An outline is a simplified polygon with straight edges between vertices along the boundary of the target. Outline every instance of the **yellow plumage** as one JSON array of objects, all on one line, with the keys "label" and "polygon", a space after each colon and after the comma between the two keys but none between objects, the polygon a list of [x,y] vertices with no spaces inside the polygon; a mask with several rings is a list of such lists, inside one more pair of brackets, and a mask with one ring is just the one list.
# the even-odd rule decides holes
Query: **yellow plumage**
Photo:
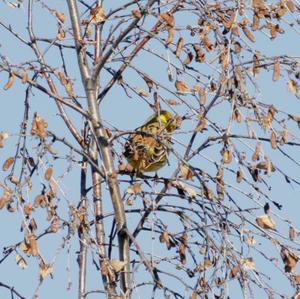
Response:
[{"label": "yellow plumage", "polygon": [[140,127],[136,129],[136,133],[130,135],[125,145],[125,149],[124,154],[127,159],[130,166],[137,172],[147,172],[156,171],[163,167],[167,163],[171,134],[175,129],[176,123],[172,114],[164,110],[163,110],[153,115]]}]

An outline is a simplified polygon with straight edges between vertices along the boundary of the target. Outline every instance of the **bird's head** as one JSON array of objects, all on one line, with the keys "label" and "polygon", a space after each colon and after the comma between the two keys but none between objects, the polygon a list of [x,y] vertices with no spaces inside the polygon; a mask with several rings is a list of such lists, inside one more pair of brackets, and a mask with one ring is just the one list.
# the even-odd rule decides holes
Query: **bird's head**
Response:
[{"label": "bird's head", "polygon": [[160,122],[161,126],[165,128],[168,133],[172,133],[177,127],[176,124],[176,120],[174,116],[169,112],[165,110],[161,110],[160,112],[156,113],[147,119],[147,120],[144,125],[152,124],[154,122]]}]

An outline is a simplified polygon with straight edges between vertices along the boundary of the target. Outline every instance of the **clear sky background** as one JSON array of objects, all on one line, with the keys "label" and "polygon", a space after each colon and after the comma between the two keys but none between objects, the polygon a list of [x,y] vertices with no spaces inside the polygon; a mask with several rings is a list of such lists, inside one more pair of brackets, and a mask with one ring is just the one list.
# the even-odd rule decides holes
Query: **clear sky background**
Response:
[{"label": "clear sky background", "polygon": [[[38,244],[43,257],[48,262],[55,261],[53,280],[48,276],[40,287],[39,294],[40,299],[61,298],[76,298],[77,294],[78,266],[76,262],[76,252],[79,248],[76,235],[62,247],[65,231],[61,231],[57,237],[49,235],[41,239]],[[101,107],[101,113],[108,127],[126,130],[132,130],[142,124],[144,120],[153,113],[146,101],[141,100],[133,91],[129,91],[132,97],[128,97],[120,86],[116,86],[106,97]],[[8,91],[1,89],[7,80],[7,73],[1,72],[0,77],[0,131],[7,131],[10,137],[5,142],[5,147],[0,150],[0,165],[10,156],[14,156],[23,114],[26,85],[22,85],[18,79]],[[74,163],[66,163],[64,159],[71,152],[56,143],[54,147],[58,152],[59,160],[43,159],[44,169],[50,166],[54,167],[54,174],[60,186],[59,200],[60,210],[67,216],[67,207],[70,203],[76,206],[79,199],[79,183],[80,167]],[[283,176],[276,172],[268,181],[271,187],[269,191],[270,198],[283,205],[282,211],[278,211],[272,205],[272,211],[279,215],[279,219],[275,218],[278,230],[288,235],[288,227],[284,220],[291,221],[296,228],[300,228],[299,207],[299,185],[286,183]],[[278,109],[300,116],[300,101],[287,91],[287,76],[281,77],[279,81],[272,82],[272,71],[261,71],[258,77],[254,79],[259,88],[255,93],[257,99],[266,103],[273,103]],[[28,265],[27,269],[21,270],[14,261],[16,254],[11,254],[0,266],[0,282],[13,286],[27,298],[31,298],[38,286],[38,265],[33,258],[26,258]],[[261,33],[256,33],[257,45],[265,55],[286,55],[299,57],[300,40],[299,33],[286,25],[286,33],[273,41]],[[71,137],[64,129],[64,124],[58,114],[54,101],[33,88],[30,98],[30,123],[35,110],[47,121],[49,130],[57,132],[58,136]],[[35,57],[31,49],[19,42],[0,25],[0,53],[2,61],[6,60],[15,65],[29,61],[34,61]],[[21,227],[23,217],[21,212],[10,213],[4,208],[0,213],[0,248],[14,244],[22,239]],[[26,39],[28,38],[26,30],[27,1],[23,1],[25,6],[18,9],[7,6],[6,1],[0,1],[0,20],[2,24],[10,25]],[[34,0],[34,29],[37,37],[53,38],[56,34],[56,20],[42,9],[43,2]],[[139,55],[134,61],[134,66],[143,70],[152,75],[158,82],[166,82],[166,65],[155,59]],[[270,284],[275,284],[289,296],[295,292],[287,280],[281,280],[282,276],[262,260],[259,254],[254,255],[256,265],[261,265],[266,274],[272,277]],[[295,179],[299,179],[299,168],[293,163],[271,149],[269,143],[263,146],[265,154],[269,155],[278,167],[289,173]],[[75,54],[70,50],[65,58],[70,76],[73,80],[75,93],[83,96]],[[192,161],[208,171],[213,167],[207,158],[219,156],[220,146],[203,152],[203,156]],[[42,49],[46,51],[45,58],[48,64],[61,69],[62,65],[57,49],[47,50],[48,43],[40,43]],[[87,279],[87,290],[97,290],[101,284],[101,276],[92,265],[89,269]],[[175,139],[184,144],[189,141],[189,132],[195,124],[195,119],[183,123],[181,131],[174,135]],[[42,170],[33,182],[33,187],[24,201],[33,202],[35,196],[42,190],[43,174]],[[124,74],[125,78],[137,88],[147,89],[145,82],[137,77],[133,70],[128,69]],[[69,18],[65,1],[53,0],[45,3],[67,15],[65,27],[69,27]],[[209,116],[211,122],[228,123],[228,114],[224,113],[225,105]],[[139,241],[146,247],[152,247],[155,255],[160,256],[161,244],[156,240],[144,239]],[[146,45],[151,50],[165,51],[166,59],[171,53],[156,40]],[[177,165],[176,157],[170,156],[170,165],[159,174],[168,176]],[[42,232],[46,225],[46,213],[39,211],[38,224],[38,231]],[[230,298],[242,298],[234,281],[229,293]],[[280,258],[270,241],[269,257],[276,256],[281,269],[283,268]],[[299,150],[296,146],[286,150],[299,163]],[[188,108],[183,105],[174,107],[174,112],[181,115],[189,113]],[[297,125],[291,124],[291,134],[295,136],[294,141],[299,142]],[[9,291],[0,287],[0,298],[10,298]],[[128,215],[129,228],[134,228],[136,221],[134,216]],[[242,207],[257,207],[252,201],[239,202]],[[28,135],[29,145],[37,146],[39,141]],[[209,66],[204,65],[200,76],[206,76],[206,71],[213,72]],[[182,23],[195,22],[181,15],[178,19]],[[256,289],[256,298],[265,298],[261,290]],[[105,298],[105,295],[93,294],[88,299]],[[170,221],[173,230],[180,230],[178,223]],[[176,150],[182,154],[185,149],[176,143]],[[135,298],[146,298],[144,293],[134,293]],[[196,106],[195,99],[186,95],[192,106]],[[77,116],[74,124],[81,126],[82,120]],[[7,174],[0,171],[0,181],[4,180]],[[94,252],[89,254],[88,263],[92,262]],[[201,143],[201,133],[197,138],[196,145]],[[73,44],[69,34],[65,42]],[[102,77],[103,83],[110,77],[106,74]],[[257,197],[258,202],[263,206],[266,202]],[[69,116],[76,116],[68,108]],[[105,212],[112,212],[109,204]],[[151,280],[145,274],[141,279]],[[238,132],[246,129],[235,127]],[[235,196],[244,200],[237,192]],[[212,95],[208,95],[208,101],[212,99]],[[247,143],[253,148],[255,143]],[[78,99],[84,105],[84,99]],[[263,214],[263,208],[257,214]],[[124,1],[117,1],[116,6]],[[124,184],[122,190],[129,186]],[[116,149],[121,151],[120,144]],[[266,186],[261,187],[267,190]],[[104,192],[104,197],[108,195]],[[261,246],[266,246],[266,242]]]}]

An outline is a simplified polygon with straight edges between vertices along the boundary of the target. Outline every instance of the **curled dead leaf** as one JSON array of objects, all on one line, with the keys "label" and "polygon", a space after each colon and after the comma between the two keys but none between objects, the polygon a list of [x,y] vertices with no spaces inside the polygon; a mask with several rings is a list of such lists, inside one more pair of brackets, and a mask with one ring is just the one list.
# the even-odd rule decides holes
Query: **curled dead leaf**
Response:
[{"label": "curled dead leaf", "polygon": [[52,177],[53,171],[54,170],[50,167],[46,169],[44,176],[45,180],[50,181]]},{"label": "curled dead leaf", "polygon": [[259,226],[265,229],[275,229],[275,223],[271,216],[266,214],[259,216],[256,217],[256,222],[258,225]]},{"label": "curled dead leaf", "polygon": [[32,122],[31,135],[36,136],[37,136],[42,139],[43,137],[44,139],[47,135],[46,130],[45,130],[48,126],[48,124],[41,118],[37,112],[36,113],[35,111],[33,120]]},{"label": "curled dead leaf", "polygon": [[273,149],[277,149],[277,146],[276,135],[275,131],[272,131],[270,139],[271,148]]},{"label": "curled dead leaf", "polygon": [[10,158],[6,159],[2,166],[2,170],[5,171],[7,171],[13,164],[15,160],[15,158],[13,157],[8,157]]},{"label": "curled dead leaf", "polygon": [[42,260],[39,265],[39,271],[40,281],[44,280],[45,277],[49,275],[52,275],[53,271],[53,267],[52,264],[45,264]]},{"label": "curled dead leaf", "polygon": [[291,227],[290,225],[289,230],[289,239],[292,241],[294,241],[295,237],[295,231],[292,225]]},{"label": "curled dead leaf", "polygon": [[176,88],[179,93],[185,93],[190,91],[190,89],[188,85],[183,81],[179,80],[176,80],[175,85]]},{"label": "curled dead leaf", "polygon": [[7,82],[3,87],[4,90],[7,90],[13,85],[14,81],[14,74],[15,73],[11,72],[10,71],[8,80]]},{"label": "curled dead leaf", "polygon": [[179,57],[182,51],[184,44],[184,40],[181,36],[178,40],[176,47],[176,54],[175,52],[176,57]]},{"label": "curled dead leaf", "polygon": [[64,13],[59,11],[55,11],[55,15],[58,20],[62,23],[64,23],[66,19],[66,17]]},{"label": "curled dead leaf", "polygon": [[101,5],[96,5],[96,7],[92,9],[91,9],[90,13],[90,17],[89,18],[91,23],[95,25],[102,23],[106,20],[106,15],[105,17],[104,11]]},{"label": "curled dead leaf", "polygon": [[27,264],[25,260],[21,255],[17,254],[15,258],[16,263],[22,270],[26,268],[27,266]]},{"label": "curled dead leaf", "polygon": [[190,168],[188,165],[184,164],[180,164],[179,166],[179,170],[182,178],[185,180],[191,180],[193,178],[194,174],[194,173]]},{"label": "curled dead leaf", "polygon": [[289,80],[287,88],[289,92],[291,92],[295,95],[299,94],[298,93],[298,87],[296,81],[295,82],[292,78],[291,80]]}]

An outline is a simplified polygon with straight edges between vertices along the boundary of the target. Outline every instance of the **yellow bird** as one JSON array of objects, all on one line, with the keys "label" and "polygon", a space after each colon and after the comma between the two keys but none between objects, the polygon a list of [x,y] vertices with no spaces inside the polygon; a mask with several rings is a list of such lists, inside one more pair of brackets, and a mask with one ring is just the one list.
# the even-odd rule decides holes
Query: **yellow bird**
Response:
[{"label": "yellow bird", "polygon": [[162,109],[161,111],[151,116],[142,126],[134,130],[137,132],[130,135],[125,145],[124,154],[133,170],[137,172],[149,172],[156,171],[163,167],[167,162],[171,138],[171,134],[176,128],[176,121],[172,114]]}]

